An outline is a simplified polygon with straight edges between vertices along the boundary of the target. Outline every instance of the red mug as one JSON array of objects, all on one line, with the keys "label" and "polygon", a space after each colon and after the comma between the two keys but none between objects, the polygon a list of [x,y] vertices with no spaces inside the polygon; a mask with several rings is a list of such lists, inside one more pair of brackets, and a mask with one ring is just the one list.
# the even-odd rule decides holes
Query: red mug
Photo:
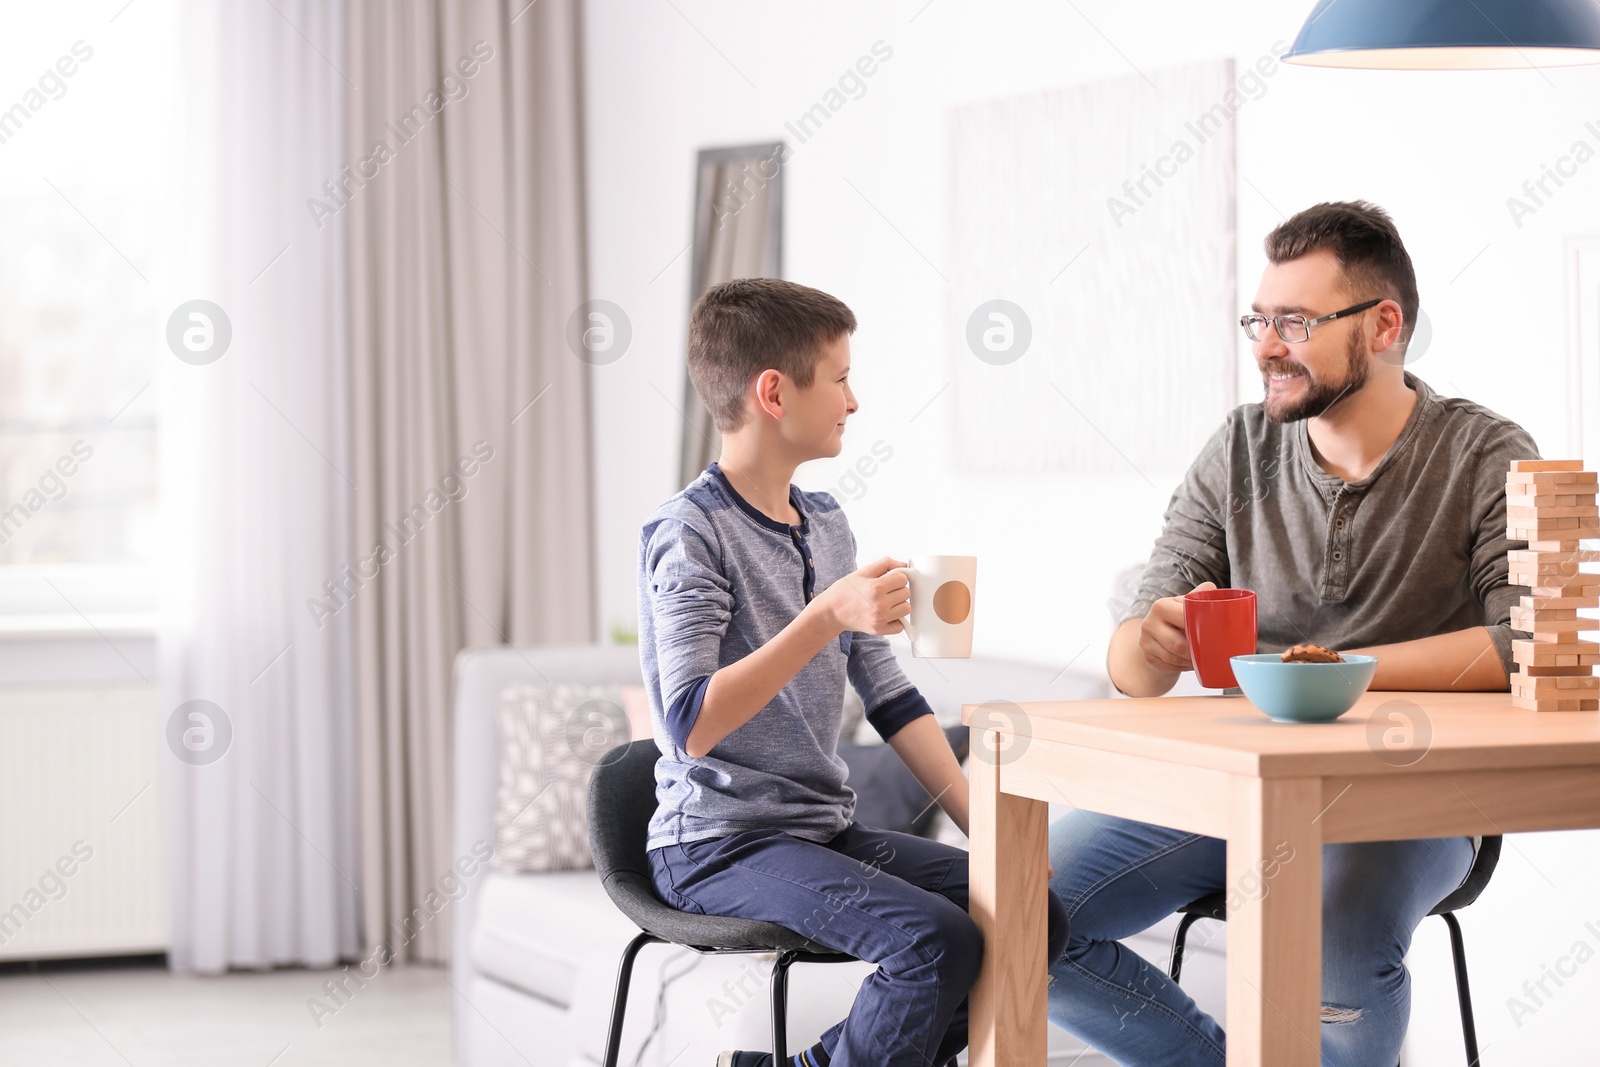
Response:
[{"label": "red mug", "polygon": [[1237,683],[1230,664],[1231,656],[1255,654],[1257,647],[1257,606],[1255,592],[1243,589],[1194,590],[1184,596],[1185,630],[1196,675],[1202,687],[1218,689],[1236,687]]}]

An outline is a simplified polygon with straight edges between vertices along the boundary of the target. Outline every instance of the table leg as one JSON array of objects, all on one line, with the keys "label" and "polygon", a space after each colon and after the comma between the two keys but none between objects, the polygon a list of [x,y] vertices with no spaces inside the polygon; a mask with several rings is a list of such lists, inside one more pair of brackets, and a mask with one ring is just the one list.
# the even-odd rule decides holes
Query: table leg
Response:
[{"label": "table leg", "polygon": [[1321,783],[1316,779],[1266,779],[1236,776],[1232,783],[1227,851],[1227,1062],[1230,1067],[1320,1067],[1322,850],[1318,820],[1322,804]]},{"label": "table leg", "polygon": [[1005,763],[1014,756],[997,729],[973,729],[969,815],[970,845],[969,910],[984,937],[984,957],[981,972],[969,998],[969,1067],[1041,1067],[1045,1062],[1047,1029],[1045,944],[1047,940],[1048,806],[1045,802],[1004,793],[1002,787]]}]

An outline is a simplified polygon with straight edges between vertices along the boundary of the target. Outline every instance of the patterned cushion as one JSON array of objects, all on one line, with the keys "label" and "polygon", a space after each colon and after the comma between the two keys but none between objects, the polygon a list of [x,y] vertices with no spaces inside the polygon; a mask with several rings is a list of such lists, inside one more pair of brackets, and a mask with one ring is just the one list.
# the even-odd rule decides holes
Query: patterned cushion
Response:
[{"label": "patterned cushion", "polygon": [[551,686],[518,684],[504,690],[498,715],[500,760],[494,868],[507,873],[524,873],[591,868],[585,796],[593,768],[610,750],[632,738],[620,686],[557,684]]}]

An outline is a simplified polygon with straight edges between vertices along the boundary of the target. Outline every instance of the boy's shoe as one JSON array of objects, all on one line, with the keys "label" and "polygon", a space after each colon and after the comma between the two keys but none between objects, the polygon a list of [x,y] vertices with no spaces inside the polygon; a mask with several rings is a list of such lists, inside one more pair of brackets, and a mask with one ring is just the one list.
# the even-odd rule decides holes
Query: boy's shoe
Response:
[{"label": "boy's shoe", "polygon": [[716,1067],[773,1067],[773,1054],[742,1051],[725,1051],[719,1055]]},{"label": "boy's shoe", "polygon": [[[769,1053],[741,1051],[725,1051],[719,1055],[716,1067],[773,1067],[774,1057]],[[819,1045],[791,1057],[787,1063],[801,1067],[826,1067]]]}]

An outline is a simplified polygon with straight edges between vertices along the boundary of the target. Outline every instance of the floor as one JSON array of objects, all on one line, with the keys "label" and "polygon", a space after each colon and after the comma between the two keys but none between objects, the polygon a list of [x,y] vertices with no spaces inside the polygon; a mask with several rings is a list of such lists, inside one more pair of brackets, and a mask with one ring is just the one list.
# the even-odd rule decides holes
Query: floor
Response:
[{"label": "floor", "polygon": [[[339,972],[290,970],[199,978],[172,975],[158,959],[117,963],[41,965],[36,972],[12,964],[0,969],[0,1064],[10,1067],[379,1067],[450,1067],[449,989],[444,969],[424,967],[389,968],[344,997],[340,1008],[322,987]],[[325,1007],[314,1014],[314,1002]]]}]

